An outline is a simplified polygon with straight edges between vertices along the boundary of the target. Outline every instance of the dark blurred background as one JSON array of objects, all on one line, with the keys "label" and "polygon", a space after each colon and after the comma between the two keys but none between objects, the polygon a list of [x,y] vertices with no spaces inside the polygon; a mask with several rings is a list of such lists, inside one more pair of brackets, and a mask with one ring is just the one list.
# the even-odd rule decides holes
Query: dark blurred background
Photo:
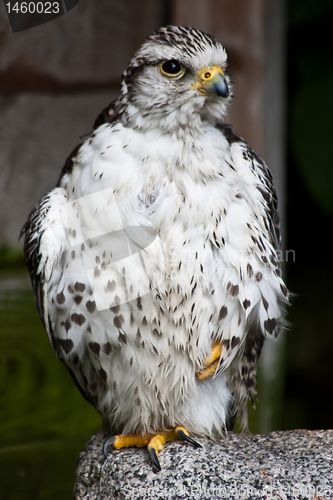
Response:
[{"label": "dark blurred background", "polygon": [[31,208],[56,182],[67,156],[77,144],[79,137],[89,131],[99,112],[117,96],[121,73],[146,36],[159,26],[170,23],[194,26],[215,35],[224,45],[229,55],[229,72],[234,83],[234,100],[226,120],[265,160],[272,170],[279,196],[284,240],[283,262],[287,284],[295,295],[288,314],[289,328],[277,344],[267,343],[260,365],[257,411],[250,411],[250,431],[255,432],[300,428],[317,429],[333,427],[333,318],[332,224],[333,220],[333,51],[333,4],[331,0],[127,0],[81,0],[69,13],[50,22],[21,32],[12,33],[4,5],[0,4],[0,365],[0,499],[70,499],[72,495],[77,457],[89,437],[101,427],[99,415],[80,395],[63,366],[57,361],[38,318],[18,236]]}]

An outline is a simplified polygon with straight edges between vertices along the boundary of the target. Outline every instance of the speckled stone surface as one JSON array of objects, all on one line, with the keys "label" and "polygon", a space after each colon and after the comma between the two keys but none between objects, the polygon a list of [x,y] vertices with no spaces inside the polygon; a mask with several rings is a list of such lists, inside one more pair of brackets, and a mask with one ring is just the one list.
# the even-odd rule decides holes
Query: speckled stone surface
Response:
[{"label": "speckled stone surface", "polygon": [[333,430],[319,431],[295,430],[297,431],[275,432],[263,435],[229,433],[227,438],[218,443],[203,439],[199,440],[203,447],[195,449],[187,443],[176,441],[167,444],[159,456],[162,469],[159,473],[154,469],[146,449],[133,448],[116,451],[111,448],[107,459],[103,456],[102,449],[107,434],[101,432],[94,435],[80,455],[78,464],[74,496],[75,500],[138,499],[249,499],[300,499],[333,500]]}]

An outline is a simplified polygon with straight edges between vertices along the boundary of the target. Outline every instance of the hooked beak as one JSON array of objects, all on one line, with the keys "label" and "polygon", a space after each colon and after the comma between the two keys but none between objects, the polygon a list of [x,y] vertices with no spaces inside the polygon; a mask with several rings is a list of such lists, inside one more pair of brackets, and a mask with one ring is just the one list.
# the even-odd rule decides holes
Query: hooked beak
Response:
[{"label": "hooked beak", "polygon": [[203,68],[199,73],[199,79],[190,89],[197,89],[204,94],[209,95],[214,95],[220,97],[226,98],[229,96],[230,92],[228,84],[221,68],[217,66]]}]

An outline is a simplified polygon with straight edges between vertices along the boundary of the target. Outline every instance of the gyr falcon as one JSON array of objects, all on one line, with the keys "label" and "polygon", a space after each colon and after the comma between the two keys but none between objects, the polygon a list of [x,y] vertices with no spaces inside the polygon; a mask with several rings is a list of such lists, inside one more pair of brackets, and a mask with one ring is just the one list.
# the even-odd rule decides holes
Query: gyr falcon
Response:
[{"label": "gyr falcon", "polygon": [[276,195],[269,170],[256,153],[223,122],[231,96],[230,82],[226,73],[227,53],[216,39],[196,29],[168,26],[154,32],[136,53],[123,75],[120,96],[97,118],[93,132],[76,148],[68,159],[56,187],[43,198],[31,213],[22,231],[25,236],[25,256],[35,293],[38,310],[56,355],[67,367],[83,395],[102,415],[105,428],[112,434],[104,447],[147,446],[155,464],[159,469],[158,453],[167,441],[180,437],[198,445],[189,435],[217,437],[233,426],[236,416],[246,426],[248,401],[256,398],[256,367],[265,338],[277,337],[283,325],[283,306],[288,302],[288,291],[282,279],[279,261],[280,237]]}]

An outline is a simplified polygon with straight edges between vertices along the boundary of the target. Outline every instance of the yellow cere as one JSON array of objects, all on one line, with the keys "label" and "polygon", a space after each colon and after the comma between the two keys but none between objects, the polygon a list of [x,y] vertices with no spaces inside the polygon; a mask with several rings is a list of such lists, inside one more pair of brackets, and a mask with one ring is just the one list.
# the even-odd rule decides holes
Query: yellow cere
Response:
[{"label": "yellow cere", "polygon": [[214,78],[218,73],[224,76],[221,66],[207,66],[199,71],[198,74],[199,79],[192,86],[190,90],[196,90],[194,89],[202,90],[202,92],[204,92],[204,88],[203,86],[213,80]]},{"label": "yellow cere", "polygon": [[200,78],[203,82],[208,82],[214,78],[217,73],[221,73],[223,76],[223,72],[221,67],[219,66],[209,66],[211,67],[207,67],[201,70],[199,74]]}]

